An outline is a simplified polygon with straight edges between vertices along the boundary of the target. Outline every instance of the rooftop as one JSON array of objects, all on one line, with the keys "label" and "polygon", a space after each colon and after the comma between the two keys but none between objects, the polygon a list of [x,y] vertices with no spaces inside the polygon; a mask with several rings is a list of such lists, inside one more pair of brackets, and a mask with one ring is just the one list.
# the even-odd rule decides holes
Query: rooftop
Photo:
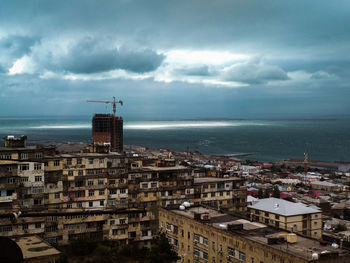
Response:
[{"label": "rooftop", "polygon": [[[339,250],[336,250],[329,245],[327,246],[321,245],[319,241],[309,238],[298,236],[296,243],[269,244],[268,243],[268,238],[287,234],[288,232],[276,229],[257,222],[253,222],[232,215],[219,212],[213,209],[202,207],[192,207],[185,210],[173,209],[166,208],[177,214],[192,219],[194,219],[195,212],[200,214],[205,213],[210,215],[210,220],[200,220],[200,222],[220,230],[231,233],[236,236],[237,235],[242,236],[247,239],[275,248],[305,259],[311,260],[312,253],[316,252],[320,254],[321,252],[325,253],[344,252]],[[243,229],[228,230],[227,225],[234,225],[236,224],[243,224]]]},{"label": "rooftop", "polygon": [[36,236],[28,236],[26,237],[22,237],[13,239],[21,249],[23,254],[23,258],[24,260],[34,258],[50,256],[57,256],[62,253],[38,237]]},{"label": "rooftop", "polygon": [[300,203],[295,203],[281,199],[270,197],[272,198],[268,198],[262,199],[258,202],[253,205],[249,205],[248,208],[264,211],[284,216],[289,216],[300,215],[305,214],[320,213],[320,211]]},{"label": "rooftop", "polygon": [[194,178],[194,183],[207,183],[222,182],[236,180],[242,180],[241,178],[235,177],[222,178],[212,177],[201,177],[199,178]]}]

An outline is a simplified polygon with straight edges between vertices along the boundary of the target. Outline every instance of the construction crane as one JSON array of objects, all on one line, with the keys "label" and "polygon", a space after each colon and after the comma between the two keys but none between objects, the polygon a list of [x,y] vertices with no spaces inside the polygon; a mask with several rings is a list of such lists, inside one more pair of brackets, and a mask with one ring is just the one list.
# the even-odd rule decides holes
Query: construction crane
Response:
[{"label": "construction crane", "polygon": [[116,115],[116,104],[119,103],[122,107],[123,105],[123,101],[120,100],[118,101],[117,102],[115,97],[113,97],[113,101],[105,101],[91,100],[87,100],[87,102],[102,103],[108,104],[112,104],[113,106],[113,116],[115,119]]},{"label": "construction crane", "polygon": [[[87,100],[87,102],[99,103],[112,104],[113,106],[113,124],[115,130],[116,124],[116,104],[119,103],[122,107],[123,105],[123,101],[119,100],[120,101],[116,101],[116,99],[113,95],[113,101],[105,101],[91,100]],[[113,138],[113,147],[115,151],[116,149],[117,140],[116,142],[116,136],[114,133]]]}]

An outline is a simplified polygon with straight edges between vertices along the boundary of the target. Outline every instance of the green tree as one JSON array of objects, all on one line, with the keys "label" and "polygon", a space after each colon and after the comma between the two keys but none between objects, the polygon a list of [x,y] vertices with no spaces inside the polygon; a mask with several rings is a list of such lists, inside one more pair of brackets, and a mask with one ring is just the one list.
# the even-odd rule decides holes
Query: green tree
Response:
[{"label": "green tree", "polygon": [[261,188],[258,190],[258,197],[259,199],[263,199],[264,196],[263,191]]},{"label": "green tree", "polygon": [[168,263],[175,262],[180,259],[180,258],[169,243],[165,233],[164,232],[160,232],[159,234],[152,239],[152,245],[149,253],[147,257],[146,262],[151,263]]},{"label": "green tree", "polygon": [[264,198],[269,198],[270,196],[270,190],[268,189],[267,188],[264,192]]},{"label": "green tree", "polygon": [[273,189],[272,196],[272,197],[279,198],[280,198],[280,191],[277,185],[275,185]]}]

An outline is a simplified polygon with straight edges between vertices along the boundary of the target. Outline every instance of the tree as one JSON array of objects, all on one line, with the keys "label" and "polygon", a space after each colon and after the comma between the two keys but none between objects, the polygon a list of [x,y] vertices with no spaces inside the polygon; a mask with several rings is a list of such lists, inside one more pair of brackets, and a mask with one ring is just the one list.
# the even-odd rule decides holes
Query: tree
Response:
[{"label": "tree", "polygon": [[280,198],[280,191],[277,185],[275,185],[273,189],[272,197],[279,198]]},{"label": "tree", "polygon": [[268,189],[266,189],[264,193],[264,198],[270,198],[270,190]]},{"label": "tree", "polygon": [[181,258],[177,255],[177,254],[173,249],[171,244],[169,244],[169,242],[164,232],[160,232],[157,236],[153,237],[152,241],[152,245],[149,253],[147,257],[146,262],[153,263],[158,263],[175,262]]},{"label": "tree", "polygon": [[263,199],[264,195],[263,197],[263,190],[260,188],[258,191],[258,197],[259,199]]}]

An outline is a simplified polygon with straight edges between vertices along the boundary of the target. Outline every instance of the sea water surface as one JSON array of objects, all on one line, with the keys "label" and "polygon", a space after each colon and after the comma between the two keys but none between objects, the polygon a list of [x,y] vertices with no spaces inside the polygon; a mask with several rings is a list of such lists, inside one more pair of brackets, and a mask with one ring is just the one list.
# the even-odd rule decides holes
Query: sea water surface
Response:
[{"label": "sea water surface", "polygon": [[[350,161],[350,118],[335,118],[333,119],[282,119],[206,120],[193,120],[151,121],[124,121],[124,144],[139,145],[155,148],[165,148],[177,151],[186,151],[187,147],[192,151],[199,151],[205,154],[220,155],[243,153],[251,153],[252,155],[245,158],[266,161],[274,161],[294,158],[303,159],[305,150],[307,150],[311,159],[329,161]],[[62,142],[91,142],[91,119],[87,117],[42,117],[10,118],[0,117],[0,135],[1,139],[7,135],[28,135],[28,144],[52,144]]]}]

